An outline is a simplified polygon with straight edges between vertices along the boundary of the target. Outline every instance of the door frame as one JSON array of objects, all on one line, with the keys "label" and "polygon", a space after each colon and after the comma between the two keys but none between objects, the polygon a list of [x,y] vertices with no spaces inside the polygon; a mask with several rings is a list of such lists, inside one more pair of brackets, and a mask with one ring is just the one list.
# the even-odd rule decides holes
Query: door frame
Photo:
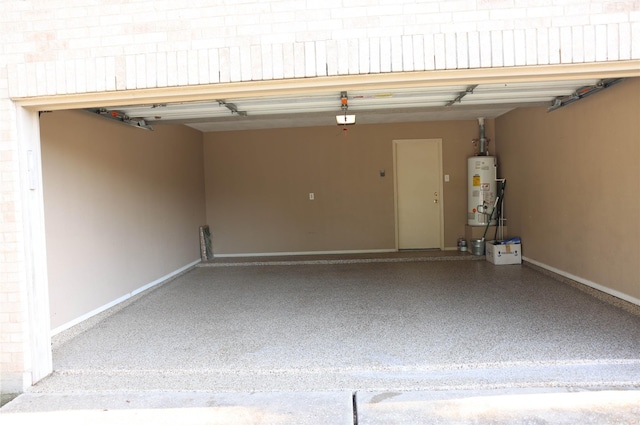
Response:
[{"label": "door frame", "polygon": [[396,139],[392,140],[394,179],[394,207],[395,241],[395,250],[400,251],[399,244],[398,201],[398,190],[397,185],[398,181],[397,152],[398,145],[404,142],[419,142],[436,143],[438,150],[438,156],[437,160],[438,168],[438,189],[440,197],[438,213],[439,211],[440,227],[439,231],[440,235],[440,244],[439,248],[441,251],[445,251],[444,242],[444,204],[443,181],[442,173],[443,167],[442,142],[442,138],[431,138],[427,139]]}]

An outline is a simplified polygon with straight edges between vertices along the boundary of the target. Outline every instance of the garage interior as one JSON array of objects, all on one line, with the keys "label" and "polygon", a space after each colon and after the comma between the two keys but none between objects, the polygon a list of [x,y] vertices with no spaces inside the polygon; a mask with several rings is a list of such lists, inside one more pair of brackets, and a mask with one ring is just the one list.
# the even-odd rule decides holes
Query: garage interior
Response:
[{"label": "garage interior", "polygon": [[[307,297],[307,303],[324,305],[329,310],[291,313],[292,324],[273,316],[270,330],[293,344],[338,309],[346,315],[336,327],[343,335],[301,344],[299,371],[320,362],[320,369],[376,366],[401,376],[405,365],[411,373],[451,358],[441,351],[413,370],[422,349],[434,349],[429,340],[406,344],[429,328],[439,342],[452,337],[450,349],[472,346],[460,329],[475,329],[461,324],[446,326],[452,315],[476,311],[478,319],[502,339],[495,346],[460,354],[453,364],[504,362],[592,361],[581,369],[588,378],[591,368],[603,359],[619,379],[638,366],[639,316],[602,303],[529,267],[496,266],[480,261],[429,261],[430,254],[415,262],[278,266],[196,267],[200,257],[198,227],[207,224],[211,228],[214,256],[245,257],[308,253],[337,254],[346,259],[353,253],[386,253],[392,259],[398,250],[395,229],[393,140],[442,139],[442,174],[451,178],[442,184],[443,238],[440,251],[455,251],[457,239],[466,233],[466,159],[474,154],[471,140],[478,137],[478,117],[484,116],[491,154],[499,157],[498,175],[508,180],[505,202],[508,236],[521,236],[526,263],[579,280],[635,305],[640,298],[637,241],[640,237],[640,203],[636,197],[640,151],[640,78],[628,78],[594,95],[549,112],[554,98],[569,97],[582,87],[596,85],[599,80],[514,85],[507,90],[478,87],[440,87],[417,90],[348,90],[350,114],[356,114],[356,125],[336,126],[336,115],[341,115],[340,93],[284,99],[220,99],[190,104],[112,105],[105,110],[125,112],[133,125],[115,122],[89,110],[51,111],[40,116],[51,322],[52,333],[61,338],[85,320],[118,304],[117,312],[91,330],[54,348],[54,376],[38,385],[45,390],[59,382],[82,386],[73,370],[97,369],[96,376],[118,374],[115,370],[181,369],[177,365],[152,362],[174,336],[186,357],[174,357],[191,364],[189,334],[225,322],[261,324],[260,307],[274,312],[290,298]],[[368,343],[383,345],[391,337],[416,355],[369,351],[373,358],[348,357],[343,350],[362,354],[358,345],[387,320],[394,324]],[[218,363],[226,357],[200,357],[228,373],[242,370],[257,371],[261,362],[285,357],[271,354],[247,347],[257,364]],[[226,349],[251,344],[251,335],[240,333],[241,339],[229,339]],[[554,321],[546,315],[556,294],[560,299]],[[153,338],[153,328],[185,324]],[[103,351],[114,364],[97,356],[106,344],[125,351]],[[406,387],[414,375],[397,378],[397,388]],[[171,323],[174,313],[195,315]],[[564,345],[568,335],[576,336],[576,346]],[[207,336],[219,340],[224,333],[219,329]],[[136,128],[142,119],[153,131]],[[537,329],[531,322],[536,316],[544,321]],[[375,388],[375,377],[360,378]],[[365,273],[350,282],[348,277],[358,271]],[[377,304],[376,291],[389,305]],[[547,369],[549,381],[560,370]],[[174,353],[169,351],[162,357],[169,363]],[[278,370],[278,365],[268,364],[265,371]],[[347,300],[358,300],[355,312]],[[515,376],[503,370],[505,382]],[[525,321],[509,324],[516,315]],[[531,347],[540,342],[548,351]],[[268,111],[251,117],[261,107]],[[415,315],[404,324],[409,310]]]},{"label": "garage interior", "polygon": [[[638,79],[628,79],[597,94],[551,112],[546,112],[554,96],[569,94],[590,81],[574,81],[572,86],[544,83],[527,85],[483,99],[484,105],[466,105],[475,94],[464,96],[459,105],[443,106],[456,98],[456,91],[441,93],[441,89],[424,89],[422,103],[435,91],[440,107],[418,105],[416,110],[358,110],[358,92],[351,91],[349,113],[357,114],[357,125],[343,128],[334,124],[335,115],[340,114],[340,93],[333,93],[333,103],[322,96],[306,103],[334,109],[315,114],[304,114],[242,116],[213,101],[208,105],[227,117],[204,122],[191,111],[186,125],[175,124],[175,115],[153,123],[154,131],[144,131],[81,111],[56,111],[41,114],[41,130],[52,329],[57,328],[200,259],[196,229],[205,223],[211,226],[214,255],[395,250],[392,140],[442,138],[442,173],[451,177],[443,186],[444,248],[454,248],[466,225],[466,158],[474,154],[471,140],[478,137],[477,115],[484,113],[491,152],[499,158],[498,176],[508,179],[505,201],[508,234],[524,238],[524,255],[531,260],[602,285],[636,300],[640,297],[635,245],[638,228],[638,200],[632,196],[637,179],[638,127]],[[250,128],[285,125],[277,117],[298,126],[324,119],[325,127]],[[375,106],[395,98],[376,90],[371,96]],[[416,102],[416,97],[401,91],[399,102]],[[529,106],[532,102],[540,104],[543,87],[551,91],[543,105]],[[378,123],[422,116],[432,120]],[[317,196],[311,203],[306,196],[313,191]],[[514,108],[515,99],[520,99],[524,106]],[[389,170],[385,178],[379,175],[381,169]],[[291,99],[283,108],[293,110]]]}]

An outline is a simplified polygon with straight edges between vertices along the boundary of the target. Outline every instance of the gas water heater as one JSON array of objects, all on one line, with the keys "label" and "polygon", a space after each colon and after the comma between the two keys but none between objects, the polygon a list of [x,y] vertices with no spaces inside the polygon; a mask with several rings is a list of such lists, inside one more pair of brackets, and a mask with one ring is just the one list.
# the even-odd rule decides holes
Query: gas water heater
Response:
[{"label": "gas water heater", "polygon": [[479,118],[480,134],[480,138],[473,140],[474,144],[479,144],[478,155],[468,158],[468,225],[477,226],[495,225],[497,221],[496,217],[492,217],[497,196],[497,158],[492,156],[488,156],[488,147],[489,140],[485,137],[484,118]]},{"label": "gas water heater", "polygon": [[[476,156],[468,158],[468,224],[474,226],[484,226],[488,224],[495,205],[497,193],[496,170],[497,172],[497,161],[496,157],[490,156]],[[496,225],[496,217],[491,220],[490,225]]]}]

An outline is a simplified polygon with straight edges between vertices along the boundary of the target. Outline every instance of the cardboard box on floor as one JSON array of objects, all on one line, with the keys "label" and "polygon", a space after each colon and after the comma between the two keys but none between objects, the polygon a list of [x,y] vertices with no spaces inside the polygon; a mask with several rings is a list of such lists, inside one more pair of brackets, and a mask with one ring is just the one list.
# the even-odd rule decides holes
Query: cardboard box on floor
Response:
[{"label": "cardboard box on floor", "polygon": [[497,241],[486,241],[485,246],[485,252],[487,261],[497,265],[517,264],[521,264],[522,260],[521,244],[514,243],[506,244],[502,244]]}]

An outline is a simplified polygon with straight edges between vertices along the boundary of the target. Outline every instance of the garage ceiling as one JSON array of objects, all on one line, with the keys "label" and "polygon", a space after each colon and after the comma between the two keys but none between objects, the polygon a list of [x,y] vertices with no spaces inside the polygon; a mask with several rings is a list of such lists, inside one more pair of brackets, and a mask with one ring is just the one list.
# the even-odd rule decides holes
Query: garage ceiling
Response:
[{"label": "garage ceiling", "polygon": [[[572,99],[589,88],[602,86],[602,79],[504,83],[424,87],[347,91],[348,101],[348,114],[356,114],[356,124],[477,119],[477,117],[495,118],[515,108],[533,106],[550,106],[558,99]],[[143,121],[150,126],[162,123],[180,123],[204,132],[255,129],[336,125],[336,115],[345,113],[341,108],[341,92],[331,92],[298,96],[279,96],[248,98],[213,99],[206,101],[129,106],[125,105],[91,110],[104,114],[118,113],[135,123]]]}]

